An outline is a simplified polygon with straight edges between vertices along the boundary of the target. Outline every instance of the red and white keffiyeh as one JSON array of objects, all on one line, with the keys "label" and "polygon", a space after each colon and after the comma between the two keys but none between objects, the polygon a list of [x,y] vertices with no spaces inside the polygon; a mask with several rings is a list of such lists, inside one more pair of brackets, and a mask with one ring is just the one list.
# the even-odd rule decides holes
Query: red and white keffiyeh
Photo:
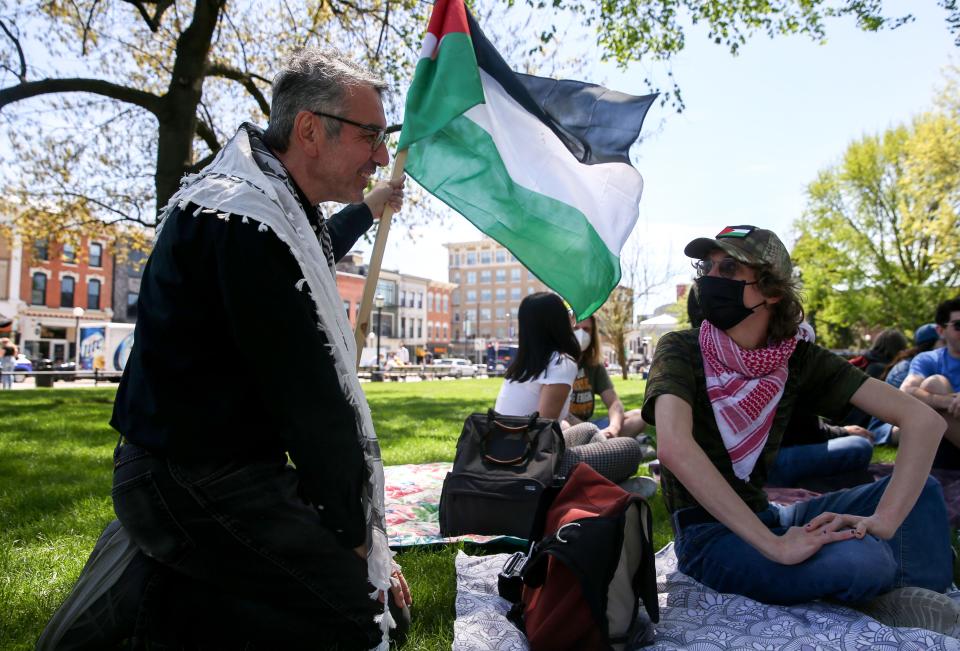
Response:
[{"label": "red and white keffiyeh", "polygon": [[700,329],[699,340],[704,366],[707,391],[722,439],[730,457],[735,475],[744,481],[748,479],[767,441],[772,424],[788,375],[787,363],[800,337],[807,338],[801,331],[797,337],[784,340],[775,345],[753,350],[741,348],[723,331],[704,320]]}]

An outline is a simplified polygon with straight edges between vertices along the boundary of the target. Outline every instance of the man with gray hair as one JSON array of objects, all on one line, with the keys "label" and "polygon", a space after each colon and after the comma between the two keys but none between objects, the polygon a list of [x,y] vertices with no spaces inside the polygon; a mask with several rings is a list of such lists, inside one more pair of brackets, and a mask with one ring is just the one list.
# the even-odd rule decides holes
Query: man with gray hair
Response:
[{"label": "man with gray hair", "polygon": [[[343,649],[375,648],[411,598],[397,566],[391,564],[383,520],[383,470],[368,407],[356,376],[354,339],[336,287],[334,266],[388,204],[400,208],[403,182],[378,184],[364,199],[363,193],[376,169],[388,163],[382,81],[336,52],[306,49],[295,54],[274,81],[270,124],[265,132],[245,123],[206,169],[187,179],[164,211],[153,251],[143,273],[134,346],[119,388],[111,423],[122,435],[114,456],[113,501],[118,520],[103,533],[76,587],[41,637],[39,648],[110,648],[125,639],[148,645],[289,648],[331,646]],[[318,203],[360,201],[327,221],[317,212]],[[119,569],[109,549],[133,549]],[[251,340],[271,341],[270,349],[253,349]],[[112,565],[120,580],[101,581]],[[108,584],[101,591],[83,589],[98,582]]]}]

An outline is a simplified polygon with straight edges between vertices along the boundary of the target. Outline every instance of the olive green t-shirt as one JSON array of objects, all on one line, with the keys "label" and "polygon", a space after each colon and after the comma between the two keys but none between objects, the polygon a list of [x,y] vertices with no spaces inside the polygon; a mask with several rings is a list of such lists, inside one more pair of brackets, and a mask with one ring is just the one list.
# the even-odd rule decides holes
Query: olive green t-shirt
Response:
[{"label": "olive green t-shirt", "polygon": [[572,386],[569,413],[582,421],[589,421],[593,415],[595,407],[594,394],[600,394],[614,387],[605,368],[602,364],[592,366],[580,366],[576,377]]},{"label": "olive green t-shirt", "polygon": [[[778,404],[767,442],[748,480],[744,481],[736,476],[721,437],[707,393],[698,329],[667,333],[658,342],[646,389],[642,415],[646,422],[655,424],[655,401],[660,395],[672,394],[690,404],[693,412],[693,437],[733,489],[755,513],[768,507],[768,500],[762,488],[768,472],[777,455],[783,434],[794,410],[798,408],[823,416],[837,418],[844,414],[851,397],[869,377],[840,357],[816,345],[800,340],[788,362],[788,375],[783,394]],[[696,500],[667,468],[661,466],[664,498],[668,511],[699,505]]]}]

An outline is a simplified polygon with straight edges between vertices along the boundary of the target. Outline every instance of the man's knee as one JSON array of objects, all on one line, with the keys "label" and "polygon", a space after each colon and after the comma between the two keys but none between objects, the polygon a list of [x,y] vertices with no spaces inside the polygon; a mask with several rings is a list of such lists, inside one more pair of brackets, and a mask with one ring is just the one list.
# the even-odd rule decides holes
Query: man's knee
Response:
[{"label": "man's knee", "polygon": [[932,394],[949,394],[955,392],[950,382],[944,375],[930,375],[922,381],[920,388]]},{"label": "man's knee", "polygon": [[852,540],[830,544],[831,551],[840,552],[834,555],[838,570],[845,572],[849,580],[849,585],[835,596],[839,600],[851,603],[861,602],[883,594],[893,588],[897,577],[898,566],[891,549],[887,543],[873,536],[866,536],[861,540]]}]

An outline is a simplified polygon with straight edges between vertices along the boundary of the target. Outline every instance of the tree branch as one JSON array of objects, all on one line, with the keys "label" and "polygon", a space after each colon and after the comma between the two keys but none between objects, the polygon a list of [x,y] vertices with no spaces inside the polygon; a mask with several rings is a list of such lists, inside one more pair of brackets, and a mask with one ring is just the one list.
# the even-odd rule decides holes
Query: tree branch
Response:
[{"label": "tree branch", "polygon": [[138,11],[150,30],[155,33],[158,31],[162,15],[168,8],[174,4],[174,0],[161,0],[156,3],[156,7],[152,18],[149,14],[143,2],[136,0],[122,0],[122,2],[134,6]]},{"label": "tree branch", "polygon": [[[0,20],[0,27],[3,31],[11,40],[16,48],[20,63],[20,73],[16,76],[21,83],[26,83],[26,78],[27,68],[24,53],[18,37],[14,35],[4,22],[5,21]],[[11,72],[15,72],[12,69]]]},{"label": "tree branch", "polygon": [[156,95],[103,80],[80,78],[48,79],[31,82],[27,82],[6,88],[0,89],[0,111],[8,105],[18,101],[42,95],[72,92],[84,92],[96,94],[139,106],[156,115],[161,113],[163,106],[163,99]]},{"label": "tree branch", "polygon": [[254,82],[254,79],[262,79],[262,77],[241,71],[231,67],[223,63],[212,63],[207,66],[206,72],[206,76],[219,77],[236,81],[242,85],[254,99],[265,116],[269,117],[270,113],[270,106],[263,94]]},{"label": "tree branch", "polygon": [[203,140],[214,154],[219,151],[222,147],[217,138],[211,126],[199,118],[196,122],[197,123],[196,130],[197,135]]}]

